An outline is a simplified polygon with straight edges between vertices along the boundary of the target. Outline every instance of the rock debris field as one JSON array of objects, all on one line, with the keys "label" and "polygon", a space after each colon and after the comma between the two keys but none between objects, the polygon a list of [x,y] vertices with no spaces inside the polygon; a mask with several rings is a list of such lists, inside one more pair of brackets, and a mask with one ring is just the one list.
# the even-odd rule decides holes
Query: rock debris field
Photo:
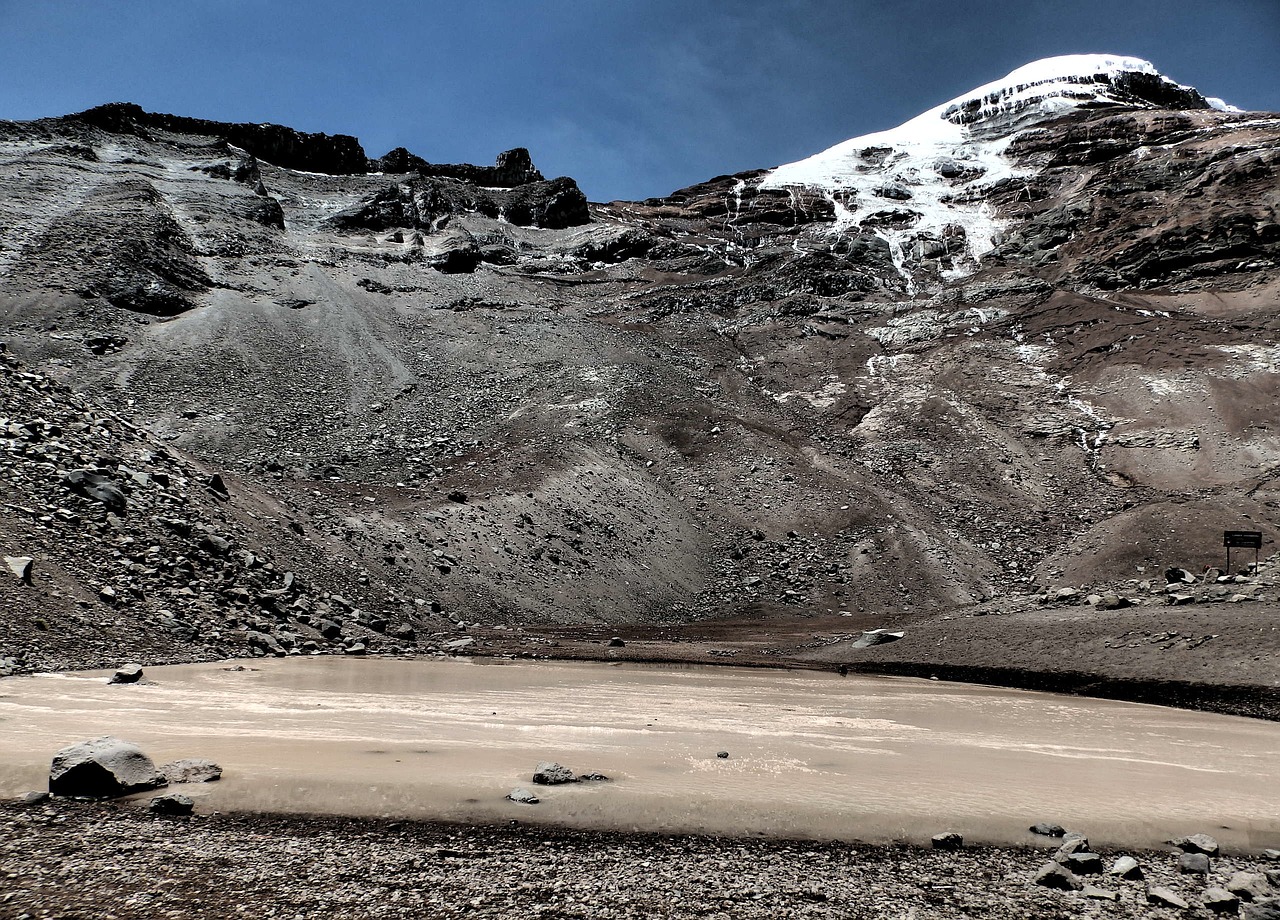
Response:
[{"label": "rock debris field", "polygon": [[[490,917],[596,918],[798,918],[1115,917],[1211,917],[1210,900],[1250,920],[1268,920],[1279,915],[1280,860],[1236,856],[1208,857],[1208,876],[1180,870],[1177,851],[1099,854],[1104,873],[1082,876],[1082,890],[1052,890],[1032,882],[1061,841],[1049,838],[1045,849],[966,847],[956,850],[747,839],[568,832],[523,826],[481,827],[216,814],[177,818],[152,815],[128,804],[51,800],[36,805],[0,805],[0,918],[192,918],[325,916],[351,918]],[[1142,879],[1106,873],[1124,855],[1135,857]],[[1151,902],[1168,896],[1185,902],[1186,908]]]}]

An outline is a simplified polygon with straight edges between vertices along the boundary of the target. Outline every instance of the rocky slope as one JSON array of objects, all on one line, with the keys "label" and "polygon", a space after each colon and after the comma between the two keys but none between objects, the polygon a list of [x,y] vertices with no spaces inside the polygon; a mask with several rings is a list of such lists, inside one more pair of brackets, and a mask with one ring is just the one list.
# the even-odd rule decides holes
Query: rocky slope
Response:
[{"label": "rocky slope", "polygon": [[[521,150],[488,167],[434,165],[403,149],[371,160],[354,139],[151,114],[123,104],[31,123],[0,122],[0,332],[17,359],[5,381],[30,373],[62,383],[57,424],[109,410],[139,429],[103,463],[83,444],[42,457],[26,452],[45,410],[32,391],[10,388],[1,412],[9,424],[5,554],[37,557],[37,585],[5,584],[5,596],[37,618],[47,603],[73,617],[76,597],[112,623],[120,655],[188,655],[181,633],[115,620],[96,598],[102,584],[134,585],[150,618],[165,609],[204,636],[253,623],[275,641],[318,641],[306,620],[336,592],[368,621],[432,631],[421,610],[485,625],[670,623],[717,618],[772,622],[816,614],[928,616],[1069,585],[1161,578],[1167,567],[1217,564],[1221,529],[1262,529],[1270,556],[1280,515],[1278,326],[1280,116],[1236,112],[1129,59],[1087,57],[1041,62],[888,132],[855,139],[801,164],[717,178],[660,199],[588,205],[571,179],[545,179]],[[52,538],[65,497],[57,484],[74,465],[122,481],[151,469],[137,451],[183,466],[188,503],[213,530],[244,526],[243,548],[320,590],[303,609],[278,619],[257,595],[280,587],[273,572],[213,563],[129,513],[130,538],[224,582],[197,601],[169,595],[181,579],[139,583],[146,553],[115,552],[108,510],[80,542]],[[9,627],[9,651],[39,659],[50,639],[23,620]],[[199,482],[215,470],[235,484],[230,502],[208,499]],[[162,499],[145,498],[144,515],[173,516]]]}]

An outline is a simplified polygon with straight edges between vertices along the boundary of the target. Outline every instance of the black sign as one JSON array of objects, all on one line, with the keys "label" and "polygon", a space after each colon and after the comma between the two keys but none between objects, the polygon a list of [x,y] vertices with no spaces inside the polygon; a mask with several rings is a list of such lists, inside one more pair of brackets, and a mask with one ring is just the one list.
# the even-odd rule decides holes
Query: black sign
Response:
[{"label": "black sign", "polygon": [[1224,547],[1260,548],[1262,544],[1262,533],[1254,531],[1224,531]]}]

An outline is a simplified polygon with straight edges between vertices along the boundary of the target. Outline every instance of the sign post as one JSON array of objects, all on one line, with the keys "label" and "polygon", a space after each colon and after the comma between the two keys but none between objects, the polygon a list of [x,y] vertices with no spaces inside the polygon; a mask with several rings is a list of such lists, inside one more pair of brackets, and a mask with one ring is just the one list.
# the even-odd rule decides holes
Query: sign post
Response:
[{"label": "sign post", "polygon": [[1226,550],[1226,574],[1231,575],[1231,551],[1232,547],[1251,548],[1255,549],[1255,563],[1254,572],[1257,573],[1259,553],[1262,542],[1262,533],[1255,531],[1239,531],[1225,530],[1224,535],[1224,546]]}]

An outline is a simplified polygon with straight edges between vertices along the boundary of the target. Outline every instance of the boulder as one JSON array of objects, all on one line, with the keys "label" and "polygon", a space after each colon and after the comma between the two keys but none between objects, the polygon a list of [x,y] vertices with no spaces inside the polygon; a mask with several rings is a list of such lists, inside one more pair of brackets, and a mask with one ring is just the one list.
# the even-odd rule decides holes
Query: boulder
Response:
[{"label": "boulder", "polygon": [[1202,853],[1193,852],[1179,854],[1177,865],[1179,873],[1184,874],[1205,876],[1209,875],[1210,863],[1209,857]]},{"label": "boulder", "polygon": [[1090,851],[1090,845],[1087,837],[1078,833],[1067,833],[1061,845],[1052,857],[1055,862],[1065,863],[1068,857],[1076,853]]},{"label": "boulder", "polygon": [[568,768],[553,762],[540,762],[535,769],[532,778],[533,784],[544,785],[558,785],[578,782],[577,776]]},{"label": "boulder", "polygon": [[1028,827],[1031,833],[1044,836],[1060,838],[1066,836],[1066,830],[1059,825],[1050,823],[1038,823]]},{"label": "boulder", "polygon": [[1128,880],[1141,880],[1144,876],[1143,870],[1137,860],[1129,856],[1122,856],[1117,859],[1109,871],[1109,874]]},{"label": "boulder", "polygon": [[117,483],[105,475],[86,469],[75,469],[67,473],[63,480],[64,485],[82,496],[101,503],[109,510],[119,513],[124,511],[126,506],[125,494]]},{"label": "boulder", "polygon": [[1220,850],[1219,845],[1215,838],[1205,834],[1194,834],[1169,840],[1168,843],[1189,853],[1200,853],[1213,857],[1219,855]]},{"label": "boulder", "polygon": [[535,805],[539,803],[540,799],[531,791],[523,787],[519,787],[512,790],[505,798],[517,804]]},{"label": "boulder", "polygon": [[1214,886],[1207,889],[1202,896],[1202,900],[1204,907],[1217,914],[1231,914],[1239,912],[1240,899],[1233,894],[1223,888]]},{"label": "boulder", "polygon": [[192,814],[194,810],[194,800],[188,796],[176,793],[169,793],[152,798],[148,806],[150,811],[156,814],[174,816],[183,816]]},{"label": "boulder", "polygon": [[625,647],[625,642],[621,637],[615,636],[608,641],[608,647],[617,648]]},{"label": "boulder", "polygon": [[934,835],[931,839],[931,847],[934,849],[950,851],[960,850],[963,845],[963,836],[954,832],[945,832]]},{"label": "boulder", "polygon": [[1083,896],[1090,899],[1115,901],[1119,898],[1116,892],[1108,889],[1103,889],[1092,885],[1086,884],[1083,889]]},{"label": "boulder", "polygon": [[50,793],[43,791],[29,791],[17,797],[14,801],[18,804],[24,806],[33,806],[43,804],[51,799]]},{"label": "boulder", "polygon": [[1038,885],[1049,888],[1067,891],[1079,891],[1084,887],[1082,882],[1077,876],[1064,866],[1051,860],[1041,867],[1032,878],[1033,882]]},{"label": "boulder", "polygon": [[121,666],[108,680],[108,684],[127,684],[138,683],[143,677],[143,670],[140,664],[130,663]]},{"label": "boulder", "polygon": [[1189,907],[1189,903],[1172,891],[1163,887],[1148,888],[1146,898],[1148,903],[1183,910]]},{"label": "boulder", "polygon": [[1244,905],[1242,915],[1245,920],[1280,920],[1280,898],[1268,898]]},{"label": "boulder", "polygon": [[1065,866],[1077,875],[1088,874],[1100,874],[1104,868],[1102,857],[1096,853],[1086,852],[1077,852],[1066,857]]},{"label": "boulder", "polygon": [[221,778],[223,770],[220,765],[206,759],[184,759],[165,764],[159,768],[169,784],[201,783],[217,781]]},{"label": "boulder", "polygon": [[166,780],[148,756],[134,744],[108,736],[65,747],[55,755],[50,769],[49,791],[55,795],[106,798],[120,796],[165,786]]},{"label": "boulder", "polygon": [[1238,871],[1231,876],[1225,887],[1226,890],[1243,901],[1252,901],[1259,900],[1270,894],[1271,887],[1266,876],[1261,873]]}]

